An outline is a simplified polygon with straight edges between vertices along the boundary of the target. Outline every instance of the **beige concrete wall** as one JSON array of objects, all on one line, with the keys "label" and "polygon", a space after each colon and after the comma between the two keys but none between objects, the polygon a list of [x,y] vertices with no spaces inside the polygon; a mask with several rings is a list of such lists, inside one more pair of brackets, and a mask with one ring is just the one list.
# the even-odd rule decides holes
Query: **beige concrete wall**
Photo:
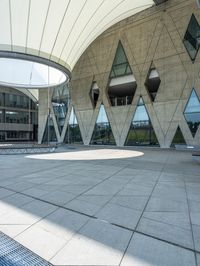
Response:
[{"label": "beige concrete wall", "polygon": [[[76,65],[72,73],[71,89],[72,103],[75,108],[84,143],[89,145],[101,101],[105,106],[106,110],[113,132],[116,142],[118,146],[123,146],[126,139],[139,97],[142,96],[161,147],[169,147],[179,124],[187,144],[200,144],[200,128],[194,139],[182,114],[192,90],[194,87],[200,99],[200,51],[193,64],[188,54],[182,41],[192,14],[193,12],[200,24],[200,13],[195,0],[169,0],[164,4],[153,7],[121,22],[112,27],[95,40],[84,53]],[[137,82],[137,89],[131,106],[111,107],[107,97],[107,86],[112,65],[119,40],[121,41]],[[161,84],[155,102],[152,103],[144,85],[152,61],[160,74]],[[95,80],[100,88],[100,95],[98,103],[94,110],[89,95],[90,88],[93,80]]]}]

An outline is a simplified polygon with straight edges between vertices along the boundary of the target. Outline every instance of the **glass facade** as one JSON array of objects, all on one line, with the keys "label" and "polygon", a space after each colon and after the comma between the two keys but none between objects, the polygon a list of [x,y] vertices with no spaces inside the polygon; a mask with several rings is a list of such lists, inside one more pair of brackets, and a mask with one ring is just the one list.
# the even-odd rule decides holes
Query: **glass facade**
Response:
[{"label": "glass facade", "polygon": [[[0,94],[0,141],[37,141],[38,119],[37,104],[30,99],[29,97],[14,89],[9,88],[6,90],[2,88]],[[23,126],[26,125],[26,127]]]},{"label": "glass facade", "polygon": [[5,122],[8,123],[26,124],[30,124],[32,122],[28,120],[31,118],[28,112],[23,112],[7,110],[5,112]]},{"label": "glass facade", "polygon": [[54,89],[54,90],[52,98],[52,104],[54,112],[57,122],[60,134],[61,134],[65,121],[66,115],[68,110],[69,100],[69,89],[67,85],[66,84],[64,85]]},{"label": "glass facade", "polygon": [[48,117],[47,120],[45,130],[43,136],[42,143],[45,143],[49,144],[51,142],[57,142],[57,139],[55,130],[53,121],[51,117]]},{"label": "glass facade", "polygon": [[152,101],[153,102],[155,101],[156,95],[158,91],[161,81],[158,73],[155,67],[153,66],[151,66],[151,67],[148,74],[145,84],[147,90]]},{"label": "glass facade", "polygon": [[100,108],[96,123],[94,129],[92,137],[90,144],[101,145],[114,145],[116,144],[115,141],[110,124],[108,120],[106,112],[103,103]]},{"label": "glass facade", "polygon": [[72,108],[69,121],[67,128],[65,137],[64,142],[67,143],[83,143],[81,134],[80,130],[76,116],[73,106]]},{"label": "glass facade", "polygon": [[178,127],[176,131],[173,139],[171,145],[171,147],[173,147],[177,144],[186,144],[185,140],[179,126]]},{"label": "glass facade", "polygon": [[192,61],[196,60],[195,59],[200,46],[200,27],[198,22],[194,14],[192,14],[188,27],[183,40],[184,44],[189,55]]},{"label": "glass facade", "polygon": [[26,96],[19,95],[13,94],[5,94],[5,106],[8,107],[20,108],[25,109],[30,109],[28,108],[34,109],[35,107],[35,105],[31,99]]},{"label": "glass facade", "polygon": [[137,106],[131,125],[125,144],[125,145],[129,146],[134,145],[159,145],[157,138],[151,123],[150,119],[143,101],[142,97],[140,97]]},{"label": "glass facade", "polygon": [[194,89],[193,89],[187,104],[185,109],[184,112],[184,116],[187,122],[191,132],[193,136],[194,137],[197,131],[198,127],[200,123],[200,102],[198,97]]},{"label": "glass facade", "polygon": [[0,110],[0,123],[4,123],[4,111],[2,110]]},{"label": "glass facade", "polygon": [[[137,84],[134,77],[129,63],[123,47],[121,43],[122,42],[119,42],[116,53],[113,63],[110,75],[110,82],[108,88],[108,94],[111,106],[115,106],[127,105],[131,104],[137,87]],[[127,77],[129,78],[124,78]]]}]

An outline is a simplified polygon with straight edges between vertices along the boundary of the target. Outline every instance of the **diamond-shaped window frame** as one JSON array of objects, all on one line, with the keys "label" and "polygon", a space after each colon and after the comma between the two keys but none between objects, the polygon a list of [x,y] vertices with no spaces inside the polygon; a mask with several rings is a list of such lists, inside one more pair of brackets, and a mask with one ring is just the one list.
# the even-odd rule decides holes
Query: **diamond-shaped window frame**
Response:
[{"label": "diamond-shaped window frame", "polygon": [[[156,98],[158,91],[160,87],[161,81],[159,73],[153,62],[152,62],[148,72],[147,77],[144,84],[149,95],[149,98],[150,96],[152,102],[154,102]],[[160,83],[159,82],[158,88],[156,92],[156,94],[154,98],[152,96],[149,90],[148,85],[149,78],[152,71],[152,70],[156,70],[157,71]]]},{"label": "diamond-shaped window frame", "polygon": [[[93,79],[89,93],[89,96],[92,103],[94,110],[96,107],[97,103],[99,99],[100,94],[100,90],[96,81],[94,80]],[[94,85],[95,84],[96,84],[99,92],[98,98],[96,102],[96,104],[92,96],[92,92]]]},{"label": "diamond-shaped window frame", "polygon": [[[200,103],[200,99],[195,89],[194,87],[191,92],[185,107],[183,113],[186,123],[187,123],[191,133],[194,138],[196,134],[200,125],[200,123],[197,127],[197,131],[196,129],[195,133],[192,132],[187,120],[185,114],[187,114],[186,111],[187,108],[190,100],[193,93],[194,92],[196,96],[198,101],[199,101],[199,105]],[[193,113],[195,113],[194,111]]]},{"label": "diamond-shaped window frame", "polygon": [[[192,20],[194,20],[199,28],[199,36],[200,34],[200,26],[197,19],[196,18],[194,14],[192,14],[192,15],[189,22],[188,26],[183,39],[183,42],[187,52],[190,57],[191,61],[194,63],[200,47],[200,42],[199,42],[194,58],[192,57],[185,42],[186,40],[186,36],[188,31],[189,33],[189,29],[191,26]],[[200,36],[199,37],[200,39]]]}]

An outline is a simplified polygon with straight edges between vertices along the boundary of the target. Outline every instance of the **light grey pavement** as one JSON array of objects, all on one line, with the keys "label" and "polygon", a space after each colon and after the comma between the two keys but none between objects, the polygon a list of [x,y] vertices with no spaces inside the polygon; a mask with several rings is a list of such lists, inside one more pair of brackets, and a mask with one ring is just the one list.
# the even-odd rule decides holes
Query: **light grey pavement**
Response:
[{"label": "light grey pavement", "polygon": [[56,265],[91,265],[112,266],[116,265],[127,266],[149,265],[168,266],[200,266],[200,164],[194,160],[189,152],[146,148],[119,149],[112,148],[77,147],[73,149],[64,149],[59,153],[35,155],[0,155],[0,230],[45,259]]}]

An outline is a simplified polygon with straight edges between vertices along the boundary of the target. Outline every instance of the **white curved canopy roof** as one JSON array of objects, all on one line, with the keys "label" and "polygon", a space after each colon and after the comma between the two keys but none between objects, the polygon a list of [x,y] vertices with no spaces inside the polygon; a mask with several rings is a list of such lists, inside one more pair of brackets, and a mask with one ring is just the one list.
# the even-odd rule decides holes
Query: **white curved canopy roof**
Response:
[{"label": "white curved canopy roof", "polygon": [[1,20],[0,27],[0,50],[7,51],[19,52],[27,54],[39,56],[56,62],[72,70],[75,64],[81,55],[93,40],[109,27],[123,19],[143,10],[154,4],[154,0],[0,0],[0,16]]}]

